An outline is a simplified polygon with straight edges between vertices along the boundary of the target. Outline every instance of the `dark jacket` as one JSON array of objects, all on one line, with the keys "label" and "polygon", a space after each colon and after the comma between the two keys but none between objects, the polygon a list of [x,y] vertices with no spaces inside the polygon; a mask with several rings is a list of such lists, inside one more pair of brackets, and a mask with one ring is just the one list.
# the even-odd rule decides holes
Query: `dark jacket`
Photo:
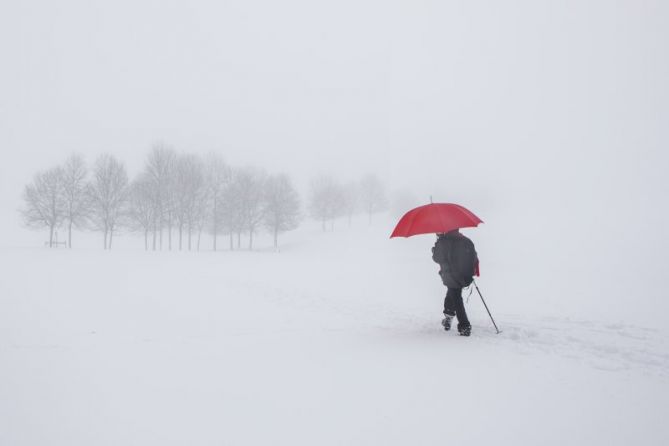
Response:
[{"label": "dark jacket", "polygon": [[449,288],[461,288],[469,286],[473,280],[473,276],[478,273],[478,257],[473,242],[463,235],[458,232],[450,232],[444,235],[440,235],[432,250],[432,259],[441,266],[439,273],[444,284]]}]

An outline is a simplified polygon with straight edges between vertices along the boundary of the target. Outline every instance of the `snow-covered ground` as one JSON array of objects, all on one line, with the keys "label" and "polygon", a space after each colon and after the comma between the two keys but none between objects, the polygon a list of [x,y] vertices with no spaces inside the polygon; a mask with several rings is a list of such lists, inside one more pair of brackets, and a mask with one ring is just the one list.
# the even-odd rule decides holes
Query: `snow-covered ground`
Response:
[{"label": "snow-covered ground", "polygon": [[[92,247],[71,250],[9,247],[0,248],[0,445],[135,445],[356,444],[669,445],[669,424],[665,421],[669,402],[669,332],[655,324],[641,324],[620,318],[617,313],[569,312],[540,303],[544,289],[535,284],[512,295],[501,275],[500,256],[495,256],[484,227],[467,232],[477,244],[484,265],[479,284],[503,333],[497,336],[478,297],[472,294],[467,305],[474,328],[470,339],[442,331],[440,323],[444,289],[429,256],[430,236],[388,241],[389,225],[384,221],[371,225],[339,226],[327,234],[311,223],[284,237],[282,252],[273,252],[265,239],[255,252],[144,252],[138,239],[109,253]],[[611,296],[590,296],[590,300],[603,306]]]}]

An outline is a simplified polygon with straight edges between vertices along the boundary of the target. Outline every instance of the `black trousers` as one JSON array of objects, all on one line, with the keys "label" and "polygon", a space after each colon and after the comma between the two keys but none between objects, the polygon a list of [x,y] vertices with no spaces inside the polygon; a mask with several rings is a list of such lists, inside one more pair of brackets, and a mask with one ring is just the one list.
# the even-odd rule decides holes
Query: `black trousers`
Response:
[{"label": "black trousers", "polygon": [[444,315],[456,316],[458,321],[458,328],[471,327],[471,326],[466,313],[462,296],[462,288],[448,288],[444,303]]}]

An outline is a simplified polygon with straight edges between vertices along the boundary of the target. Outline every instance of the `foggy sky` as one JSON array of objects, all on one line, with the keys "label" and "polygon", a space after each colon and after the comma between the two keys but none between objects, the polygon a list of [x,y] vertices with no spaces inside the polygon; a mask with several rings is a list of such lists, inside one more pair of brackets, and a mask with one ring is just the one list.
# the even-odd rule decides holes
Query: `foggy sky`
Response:
[{"label": "foggy sky", "polygon": [[[302,188],[313,174],[330,172],[348,180],[369,172],[378,173],[392,189],[410,187],[422,198],[463,202],[489,217],[521,209],[529,217],[603,230],[608,238],[633,228],[667,245],[662,225],[669,222],[665,195],[669,112],[668,3],[660,1],[337,1],[240,1],[69,1],[1,2],[0,13],[0,230],[4,237],[19,229],[20,192],[35,172],[61,162],[69,152],[83,153],[90,164],[102,152],[111,152],[127,162],[132,174],[137,172],[152,142],[165,141],[180,150],[199,152],[218,151],[233,165],[253,164],[292,174]],[[619,219],[621,207],[634,217]]]}]

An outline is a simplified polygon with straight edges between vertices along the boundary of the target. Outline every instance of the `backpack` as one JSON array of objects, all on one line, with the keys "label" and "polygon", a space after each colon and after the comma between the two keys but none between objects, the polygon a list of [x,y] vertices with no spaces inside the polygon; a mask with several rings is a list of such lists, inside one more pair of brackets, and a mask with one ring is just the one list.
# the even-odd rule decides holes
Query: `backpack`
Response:
[{"label": "backpack", "polygon": [[440,274],[445,285],[449,287],[467,287],[472,283],[478,261],[477,254],[473,242],[463,235],[459,234],[455,236],[447,236],[439,238],[433,249],[433,260],[441,266]]}]

